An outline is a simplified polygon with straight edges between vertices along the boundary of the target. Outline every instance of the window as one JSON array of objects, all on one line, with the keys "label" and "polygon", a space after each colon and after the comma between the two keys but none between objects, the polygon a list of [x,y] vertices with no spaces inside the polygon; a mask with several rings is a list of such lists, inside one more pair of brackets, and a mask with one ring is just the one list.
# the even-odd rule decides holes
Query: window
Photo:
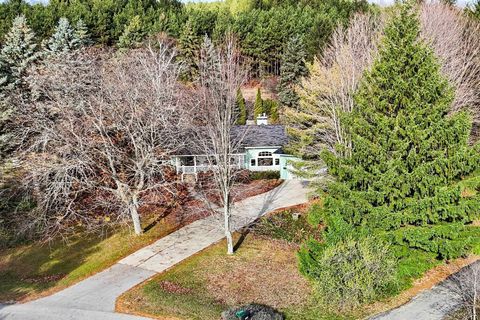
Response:
[{"label": "window", "polygon": [[274,161],[272,152],[264,151],[262,151],[258,153],[258,166],[272,166],[274,165]]},{"label": "window", "polygon": [[258,165],[261,166],[273,166],[273,158],[258,158]]},{"label": "window", "polygon": [[275,164],[276,166],[280,165],[280,159],[275,159]]},{"label": "window", "polygon": [[251,159],[250,164],[252,166],[256,166],[256,160],[255,159]]},{"label": "window", "polygon": [[271,152],[263,151],[261,152],[260,152],[258,156],[261,157],[272,157],[272,153]]}]

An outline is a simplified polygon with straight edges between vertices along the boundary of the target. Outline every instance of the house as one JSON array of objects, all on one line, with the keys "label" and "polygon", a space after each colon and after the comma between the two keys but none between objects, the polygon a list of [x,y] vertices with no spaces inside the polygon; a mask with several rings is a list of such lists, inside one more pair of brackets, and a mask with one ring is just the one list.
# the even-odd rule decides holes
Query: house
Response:
[{"label": "house", "polygon": [[[241,143],[236,154],[232,154],[232,166],[238,169],[245,169],[251,171],[275,171],[279,172],[282,179],[294,179],[295,177],[291,171],[292,167],[290,162],[299,160],[291,155],[285,154],[283,148],[288,142],[288,137],[285,126],[281,125],[268,125],[268,119],[264,114],[257,118],[256,124],[251,124],[235,126],[233,129],[232,135],[240,138]],[[211,156],[199,154],[199,152],[190,152],[191,154],[187,154],[177,155],[173,157],[173,162],[176,168],[177,173],[182,175],[182,180],[185,175],[191,174],[195,175],[200,172],[204,172],[209,171],[213,162]]]}]

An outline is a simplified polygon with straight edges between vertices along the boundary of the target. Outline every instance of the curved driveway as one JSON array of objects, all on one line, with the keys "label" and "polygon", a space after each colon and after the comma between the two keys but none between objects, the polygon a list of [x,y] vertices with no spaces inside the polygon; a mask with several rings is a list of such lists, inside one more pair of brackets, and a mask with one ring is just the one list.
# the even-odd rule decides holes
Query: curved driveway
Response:
[{"label": "curved driveway", "polygon": [[[223,239],[224,235],[221,218],[212,216],[195,222],[126,257],[111,267],[66,289],[51,296],[23,304],[0,306],[0,320],[7,320],[101,320],[141,320],[146,318],[115,313],[115,301],[123,293],[132,287],[144,281],[157,273],[162,272],[194,254]],[[307,183],[291,180],[284,183],[272,191],[246,199],[235,204],[233,211],[233,225],[236,230],[242,228],[264,214],[280,208],[301,204],[307,202]]]}]

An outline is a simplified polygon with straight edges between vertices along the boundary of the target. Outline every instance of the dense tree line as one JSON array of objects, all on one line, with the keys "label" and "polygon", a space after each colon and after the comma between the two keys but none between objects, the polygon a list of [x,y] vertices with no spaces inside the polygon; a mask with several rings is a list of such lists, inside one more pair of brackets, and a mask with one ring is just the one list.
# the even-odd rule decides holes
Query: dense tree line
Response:
[{"label": "dense tree line", "polygon": [[[216,43],[220,43],[226,34],[233,33],[238,38],[242,53],[248,60],[254,77],[266,74],[279,74],[284,48],[291,38],[295,36],[302,37],[308,59],[312,58],[326,43],[337,24],[347,24],[353,12],[370,10],[366,1],[337,0],[321,1],[316,0],[294,1],[246,0],[183,5],[178,0],[76,0],[70,1],[52,0],[47,4],[30,4],[23,0],[10,0],[0,5],[0,39],[4,38],[16,16],[22,13],[40,40],[51,36],[60,18],[67,18],[73,25],[81,21],[91,33],[92,40],[96,43],[108,45],[117,44],[121,47],[134,47],[148,36],[163,33],[178,40],[186,60],[195,63],[203,37],[207,35]],[[189,76],[196,71],[191,70]]]}]

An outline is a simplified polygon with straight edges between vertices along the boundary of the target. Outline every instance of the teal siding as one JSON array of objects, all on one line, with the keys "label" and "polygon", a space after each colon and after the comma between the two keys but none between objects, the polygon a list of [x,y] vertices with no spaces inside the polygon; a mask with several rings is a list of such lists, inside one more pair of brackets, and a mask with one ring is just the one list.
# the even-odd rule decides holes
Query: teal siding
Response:
[{"label": "teal siding", "polygon": [[280,158],[280,175],[281,179],[285,180],[289,180],[296,179],[296,176],[290,171],[294,168],[291,164],[291,162],[299,161],[302,160],[298,158],[290,155],[281,155]]}]

